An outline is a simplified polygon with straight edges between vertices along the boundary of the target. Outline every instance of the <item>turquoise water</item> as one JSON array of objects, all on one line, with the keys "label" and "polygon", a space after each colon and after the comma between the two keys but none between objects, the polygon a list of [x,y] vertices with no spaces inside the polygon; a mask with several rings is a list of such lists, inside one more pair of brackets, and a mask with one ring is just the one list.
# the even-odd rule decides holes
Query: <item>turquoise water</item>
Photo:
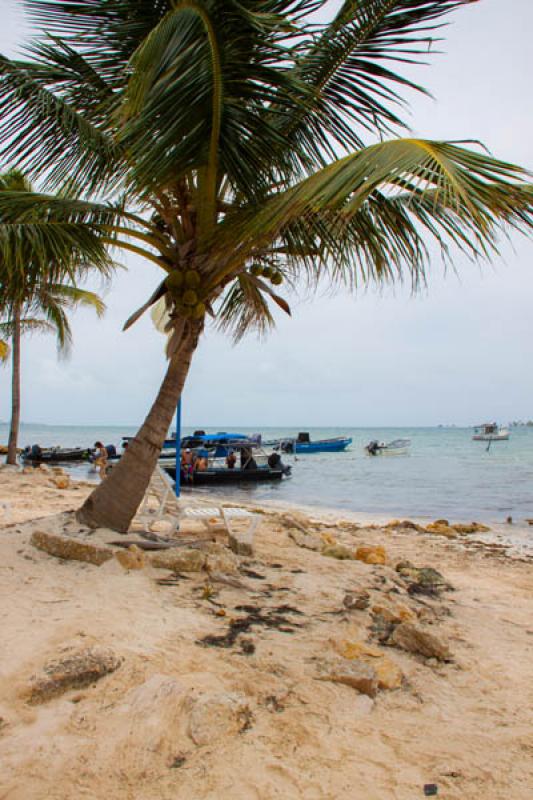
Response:
[{"label": "turquoise water", "polygon": [[[250,502],[272,501],[284,503],[309,505],[369,514],[409,517],[444,517],[452,519],[503,522],[509,515],[518,520],[533,516],[533,428],[512,428],[510,441],[493,443],[487,453],[487,443],[472,441],[472,430],[460,428],[310,428],[312,439],[348,435],[354,440],[351,448],[343,453],[283,457],[285,461],[293,465],[293,477],[276,484],[249,485],[230,489],[233,497]],[[91,446],[97,438],[118,445],[122,435],[133,435],[136,429],[125,427],[66,427],[26,425],[21,427],[20,446],[37,443],[43,446]],[[363,448],[372,439],[391,440],[397,438],[410,438],[412,442],[410,455],[371,458],[365,455]],[[265,439],[296,435],[294,428],[264,429],[240,429],[246,433],[261,431]],[[79,477],[91,477],[88,466],[84,465],[73,470]],[[220,489],[196,489],[191,491],[228,494],[228,486]],[[0,442],[7,442],[7,426],[0,424]],[[206,428],[207,433],[225,428]],[[185,427],[184,433],[193,432]]]}]

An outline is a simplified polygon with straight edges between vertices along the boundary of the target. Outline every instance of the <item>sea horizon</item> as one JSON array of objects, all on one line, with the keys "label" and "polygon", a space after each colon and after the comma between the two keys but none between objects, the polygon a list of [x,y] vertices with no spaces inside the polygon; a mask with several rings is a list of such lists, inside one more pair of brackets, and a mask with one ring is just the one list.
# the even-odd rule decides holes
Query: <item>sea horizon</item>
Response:
[{"label": "sea horizon", "polygon": [[[509,441],[492,443],[487,451],[487,443],[472,441],[472,427],[449,424],[440,426],[376,426],[294,427],[214,425],[202,427],[207,432],[263,433],[265,439],[286,438],[306,429],[314,439],[345,435],[353,439],[351,446],[343,453],[323,453],[282,457],[292,468],[292,478],[280,482],[235,486],[230,494],[236,501],[260,503],[266,501],[372,515],[411,518],[449,518],[458,521],[476,520],[497,524],[511,517],[517,521],[533,518],[533,428],[524,425],[512,429]],[[36,444],[41,446],[90,447],[99,439],[118,448],[122,437],[135,435],[138,425],[45,425],[26,423],[21,426],[20,447]],[[374,458],[365,454],[364,446],[371,440],[391,440],[397,438],[412,439],[409,454]],[[96,479],[87,463],[67,468],[79,479]],[[227,488],[193,488],[193,493],[216,497],[227,493]],[[7,426],[0,423],[0,445],[7,441]],[[183,425],[182,434],[192,433],[197,426]]]}]

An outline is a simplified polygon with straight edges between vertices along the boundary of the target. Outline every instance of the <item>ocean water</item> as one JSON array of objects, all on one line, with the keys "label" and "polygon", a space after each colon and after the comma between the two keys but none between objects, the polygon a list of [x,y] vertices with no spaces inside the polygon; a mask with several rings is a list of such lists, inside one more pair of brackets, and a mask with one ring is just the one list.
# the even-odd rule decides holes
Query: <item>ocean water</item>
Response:
[{"label": "ocean water", "polygon": [[[334,510],[389,517],[444,518],[465,521],[476,520],[502,524],[510,515],[517,522],[533,516],[533,428],[514,428],[508,442],[493,442],[487,452],[487,443],[472,441],[472,430],[463,428],[315,428],[309,430],[312,439],[346,435],[354,439],[351,447],[343,453],[284,456],[283,460],[293,466],[292,477],[281,482],[216,488],[184,490],[206,494],[230,494],[237,500],[260,503],[264,501],[313,506]],[[22,425],[20,437],[21,446],[37,443],[43,446],[92,446],[97,439],[119,446],[122,435],[132,435],[137,431],[129,427],[82,427]],[[396,438],[411,438],[412,444],[408,455],[368,457],[363,448],[372,439],[391,440]],[[297,433],[293,428],[263,429],[239,429],[246,434],[261,431],[264,439],[293,436]],[[71,469],[78,477],[95,478],[88,464]],[[7,441],[7,425],[0,425],[0,443]],[[216,432],[222,428],[206,428],[206,432]],[[191,429],[184,428],[182,433],[190,433]]]}]

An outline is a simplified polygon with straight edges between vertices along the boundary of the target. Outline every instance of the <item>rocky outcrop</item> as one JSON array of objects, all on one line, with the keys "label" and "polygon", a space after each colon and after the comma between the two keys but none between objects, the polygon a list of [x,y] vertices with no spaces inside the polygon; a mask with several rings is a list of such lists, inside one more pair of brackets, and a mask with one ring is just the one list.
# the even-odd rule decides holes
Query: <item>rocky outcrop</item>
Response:
[{"label": "rocky outcrop", "polygon": [[398,529],[419,531],[423,531],[425,529],[423,527],[415,523],[410,520],[400,520],[396,519],[391,521],[385,525],[385,528],[392,529],[390,528]]},{"label": "rocky outcrop", "polygon": [[44,666],[41,674],[32,677],[24,694],[28,703],[33,705],[46,702],[72,689],[78,689],[91,685],[106,675],[115,671],[123,661],[110,650],[101,648],[89,648],[77,652],[63,659],[50,662]]},{"label": "rocky outcrop", "polygon": [[437,522],[428,524],[426,527],[426,532],[431,533],[435,535],[443,536],[450,539],[454,539],[458,537],[458,532],[452,527],[447,524],[447,521],[437,521]]},{"label": "rocky outcrop", "polygon": [[323,549],[323,542],[319,535],[315,533],[306,533],[298,529],[288,529],[288,536],[300,547],[314,551],[319,552]]},{"label": "rocky outcrop", "polygon": [[212,542],[206,550],[206,563],[205,567],[208,573],[234,574],[238,574],[239,570],[239,560],[234,553],[222,545]]},{"label": "rocky outcrop", "polygon": [[355,559],[370,565],[382,565],[386,564],[386,552],[384,547],[380,545],[375,546],[362,546],[358,547],[355,553]]},{"label": "rocky outcrop", "polygon": [[348,609],[364,610],[369,607],[370,599],[370,595],[368,591],[364,590],[361,590],[355,593],[351,592],[347,593],[343,599],[343,606]]},{"label": "rocky outcrop", "polygon": [[127,550],[122,550],[116,553],[115,556],[118,561],[125,570],[138,570],[143,569],[146,565],[146,558],[142,550],[135,545],[131,545]]},{"label": "rocky outcrop", "polygon": [[444,577],[440,572],[431,567],[424,567],[418,568],[409,561],[401,561],[395,567],[396,571],[403,579],[409,583],[408,590],[413,594],[420,593],[433,594],[437,595],[442,591],[448,591],[454,588]]},{"label": "rocky outcrop", "polygon": [[38,549],[47,552],[48,554],[62,559],[79,561],[93,564],[99,566],[112,558],[114,554],[112,549],[103,545],[97,545],[80,539],[42,531],[35,531],[31,537],[31,544]]},{"label": "rocky outcrop", "polygon": [[345,660],[338,659],[323,666],[319,675],[319,679],[347,685],[355,689],[359,692],[373,698],[376,696],[378,689],[378,678],[375,669],[368,664],[361,661],[352,662]]},{"label": "rocky outcrop", "polygon": [[371,667],[375,673],[379,690],[391,690],[400,688],[404,678],[401,668],[390,658],[377,648],[362,642],[355,642],[343,641],[336,646],[337,651],[342,657],[355,663],[362,663]]},{"label": "rocky outcrop", "polygon": [[153,567],[166,569],[181,573],[186,572],[201,572],[207,564],[207,557],[205,553],[197,549],[176,548],[153,554],[150,559]]},{"label": "rocky outcrop", "polygon": [[451,661],[452,655],[446,642],[440,638],[419,626],[410,622],[404,622],[396,627],[389,639],[388,643],[395,646],[412,653],[421,655],[426,658],[434,658],[440,661]]},{"label": "rocky outcrop", "polygon": [[210,693],[190,701],[190,712],[188,728],[188,734],[195,744],[201,746],[211,744],[225,737],[241,733],[251,725],[252,715],[245,697],[235,693]]},{"label": "rocky outcrop", "polygon": [[336,543],[338,544],[330,544],[325,546],[322,550],[322,555],[340,560],[353,560],[355,557],[353,550],[343,545]]}]

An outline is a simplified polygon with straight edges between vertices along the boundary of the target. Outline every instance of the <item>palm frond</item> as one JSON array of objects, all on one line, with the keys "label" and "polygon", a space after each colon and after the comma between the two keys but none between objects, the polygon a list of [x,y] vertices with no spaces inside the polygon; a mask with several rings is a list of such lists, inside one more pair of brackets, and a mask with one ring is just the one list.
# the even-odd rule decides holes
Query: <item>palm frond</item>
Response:
[{"label": "palm frond", "polygon": [[34,70],[21,63],[0,56],[0,157],[34,177],[39,177],[54,189],[60,188],[71,175],[76,174],[78,180],[90,191],[118,186],[123,178],[125,169],[123,153],[108,133],[89,120],[80,110],[44,85],[43,81],[34,75]]},{"label": "palm frond", "polygon": [[[431,231],[445,252],[448,241],[474,257],[482,247],[485,254],[497,251],[497,232],[506,226],[526,233],[533,224],[533,188],[524,182],[528,174],[518,167],[449,143],[410,139],[403,139],[379,144],[363,149],[332,164],[288,190],[272,197],[261,207],[248,208],[242,215],[236,213],[221,223],[217,244],[225,254],[231,239],[237,259],[251,258],[254,252],[280,241],[300,224],[300,234],[313,232],[313,217],[323,223],[325,214],[335,215],[336,230],[325,244],[321,242],[321,231],[315,228],[315,240],[307,238],[307,245],[344,263],[343,253],[359,223],[364,238],[368,233],[369,216],[378,214],[383,233],[400,235],[397,243],[404,251],[401,259],[395,258],[393,262],[399,268],[401,261],[408,269],[414,262],[418,270],[423,247],[416,225],[421,224]],[[372,246],[377,247],[383,264],[389,258],[393,243],[382,235],[373,237]],[[230,261],[216,278],[221,278],[234,267]],[[396,200],[396,204],[379,202],[383,197]]]},{"label": "palm frond", "polygon": [[52,283],[46,285],[45,289],[39,293],[39,302],[44,308],[51,297],[55,304],[64,308],[74,308],[78,306],[84,306],[93,309],[100,319],[104,314],[106,309],[105,302],[94,292],[72,285],[60,283]]},{"label": "palm frond", "polygon": [[256,282],[246,273],[242,273],[237,278],[228,288],[222,300],[216,315],[217,319],[217,327],[222,331],[231,335],[236,344],[249,332],[254,330],[260,336],[265,335],[274,325],[274,320],[264,295],[260,290]]},{"label": "palm frond", "polygon": [[334,19],[319,34],[308,40],[294,66],[294,73],[303,84],[313,87],[313,92],[296,105],[291,114],[280,118],[280,125],[296,154],[301,150],[310,164],[322,165],[336,156],[335,143],[348,150],[363,146],[364,133],[387,133],[397,127],[406,127],[401,111],[406,105],[404,94],[406,89],[425,92],[422,87],[402,74],[401,67],[425,61],[444,18],[457,8],[478,0],[349,0],[345,0]]}]

